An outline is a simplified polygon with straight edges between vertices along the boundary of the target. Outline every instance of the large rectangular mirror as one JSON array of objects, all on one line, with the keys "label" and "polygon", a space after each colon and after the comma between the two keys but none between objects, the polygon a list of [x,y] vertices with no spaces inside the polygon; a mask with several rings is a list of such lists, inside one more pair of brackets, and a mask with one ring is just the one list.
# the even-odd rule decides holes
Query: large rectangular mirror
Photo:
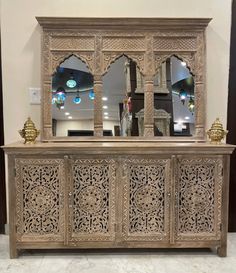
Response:
[{"label": "large rectangular mirror", "polygon": [[48,141],[93,140],[128,140],[132,138],[142,141],[147,140],[174,140],[183,139],[189,141],[204,140],[205,136],[205,71],[204,67],[205,59],[205,29],[210,19],[153,19],[144,20],[135,18],[126,20],[120,18],[106,19],[93,18],[89,21],[85,18],[70,18],[66,21],[62,18],[37,18],[43,29],[43,60],[42,64],[43,78],[43,102],[42,109],[43,121],[42,140]]}]

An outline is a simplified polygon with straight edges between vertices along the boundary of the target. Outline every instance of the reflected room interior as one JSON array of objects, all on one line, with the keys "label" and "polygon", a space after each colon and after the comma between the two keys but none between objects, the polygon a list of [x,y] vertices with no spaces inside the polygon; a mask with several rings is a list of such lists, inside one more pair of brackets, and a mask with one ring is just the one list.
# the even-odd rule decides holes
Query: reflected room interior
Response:
[{"label": "reflected room interior", "polygon": [[[93,76],[89,71],[86,65],[78,58],[72,55],[61,64],[52,78],[52,120],[53,136],[63,137],[68,136],[94,136],[94,100],[95,96],[93,86]],[[111,64],[106,73],[102,78],[103,90],[102,96],[103,108],[103,135],[125,137],[140,136],[144,136],[144,78],[135,62],[123,54]],[[154,79],[154,136],[193,136],[195,132],[194,101],[194,79],[185,63],[173,55],[165,61],[157,70]]]}]

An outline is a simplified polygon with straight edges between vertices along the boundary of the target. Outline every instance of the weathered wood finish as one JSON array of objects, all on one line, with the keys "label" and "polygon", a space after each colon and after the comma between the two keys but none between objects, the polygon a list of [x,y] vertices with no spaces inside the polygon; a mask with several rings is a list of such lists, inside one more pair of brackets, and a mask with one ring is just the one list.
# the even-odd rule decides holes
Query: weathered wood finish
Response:
[{"label": "weathered wood finish", "polygon": [[10,258],[16,258],[20,249],[69,248],[199,248],[205,247],[210,248],[217,247],[219,256],[226,256],[229,162],[229,154],[233,151],[234,146],[224,144],[220,145],[211,145],[207,143],[139,143],[129,142],[123,143],[85,142],[80,143],[37,143],[33,145],[14,144],[3,147],[9,158],[9,187],[10,235]]},{"label": "weathered wood finish", "polygon": [[[122,55],[126,56],[136,63],[145,79],[144,110],[144,137],[154,138],[153,118],[154,112],[154,93],[153,78],[160,66],[170,57],[174,55],[185,62],[194,76],[195,86],[195,136],[187,138],[187,141],[205,139],[205,30],[211,19],[206,18],[92,18],[70,18],[36,17],[43,29],[42,40],[42,130],[42,141],[58,141],[62,140],[52,136],[51,89],[51,79],[57,68],[63,61],[73,55],[81,59],[87,66],[89,70],[94,76],[94,90],[95,94],[94,105],[94,140],[101,138],[103,134],[102,105],[102,77],[108,70],[111,64]],[[67,141],[73,141],[73,138],[63,138]],[[160,139],[165,142],[165,136]]]}]

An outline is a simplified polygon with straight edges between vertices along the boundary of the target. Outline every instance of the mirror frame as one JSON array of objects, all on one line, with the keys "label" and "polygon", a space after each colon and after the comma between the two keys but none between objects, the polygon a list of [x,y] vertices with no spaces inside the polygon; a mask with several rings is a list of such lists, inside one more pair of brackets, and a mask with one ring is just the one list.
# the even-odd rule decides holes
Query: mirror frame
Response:
[{"label": "mirror frame", "polygon": [[[206,137],[205,122],[205,79],[206,48],[205,30],[208,24],[212,20],[209,18],[88,18],[44,17],[35,17],[42,28],[42,103],[41,110],[42,122],[41,141],[48,141],[168,141],[205,141]],[[52,132],[52,114],[51,107],[52,95],[51,88],[52,76],[55,72],[58,66],[72,55],[76,56],[86,64],[89,70],[94,75],[94,91],[95,95],[94,104],[94,137],[53,137]],[[102,78],[109,68],[112,63],[122,55],[124,55],[135,61],[141,72],[144,77],[144,137],[103,137]],[[174,55],[185,63],[194,77],[195,85],[195,135],[191,137],[154,137],[154,93],[153,78],[161,64],[168,58]]]}]

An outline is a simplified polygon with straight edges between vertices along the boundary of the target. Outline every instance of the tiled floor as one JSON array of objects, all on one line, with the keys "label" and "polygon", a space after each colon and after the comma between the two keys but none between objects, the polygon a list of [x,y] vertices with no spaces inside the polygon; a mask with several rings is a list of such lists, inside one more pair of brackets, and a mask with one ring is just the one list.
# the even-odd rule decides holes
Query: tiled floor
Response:
[{"label": "tiled floor", "polygon": [[10,272],[25,273],[74,273],[72,272],[84,273],[169,273],[236,273],[236,233],[230,233],[228,237],[228,258],[219,258],[216,254],[206,250],[180,251],[165,251],[161,250],[157,252],[127,253],[129,252],[115,253],[88,253],[86,254],[73,252],[47,251],[43,252],[36,251],[26,252],[22,253],[18,259],[10,260],[8,252],[8,236],[4,235],[0,235],[0,273]]}]

